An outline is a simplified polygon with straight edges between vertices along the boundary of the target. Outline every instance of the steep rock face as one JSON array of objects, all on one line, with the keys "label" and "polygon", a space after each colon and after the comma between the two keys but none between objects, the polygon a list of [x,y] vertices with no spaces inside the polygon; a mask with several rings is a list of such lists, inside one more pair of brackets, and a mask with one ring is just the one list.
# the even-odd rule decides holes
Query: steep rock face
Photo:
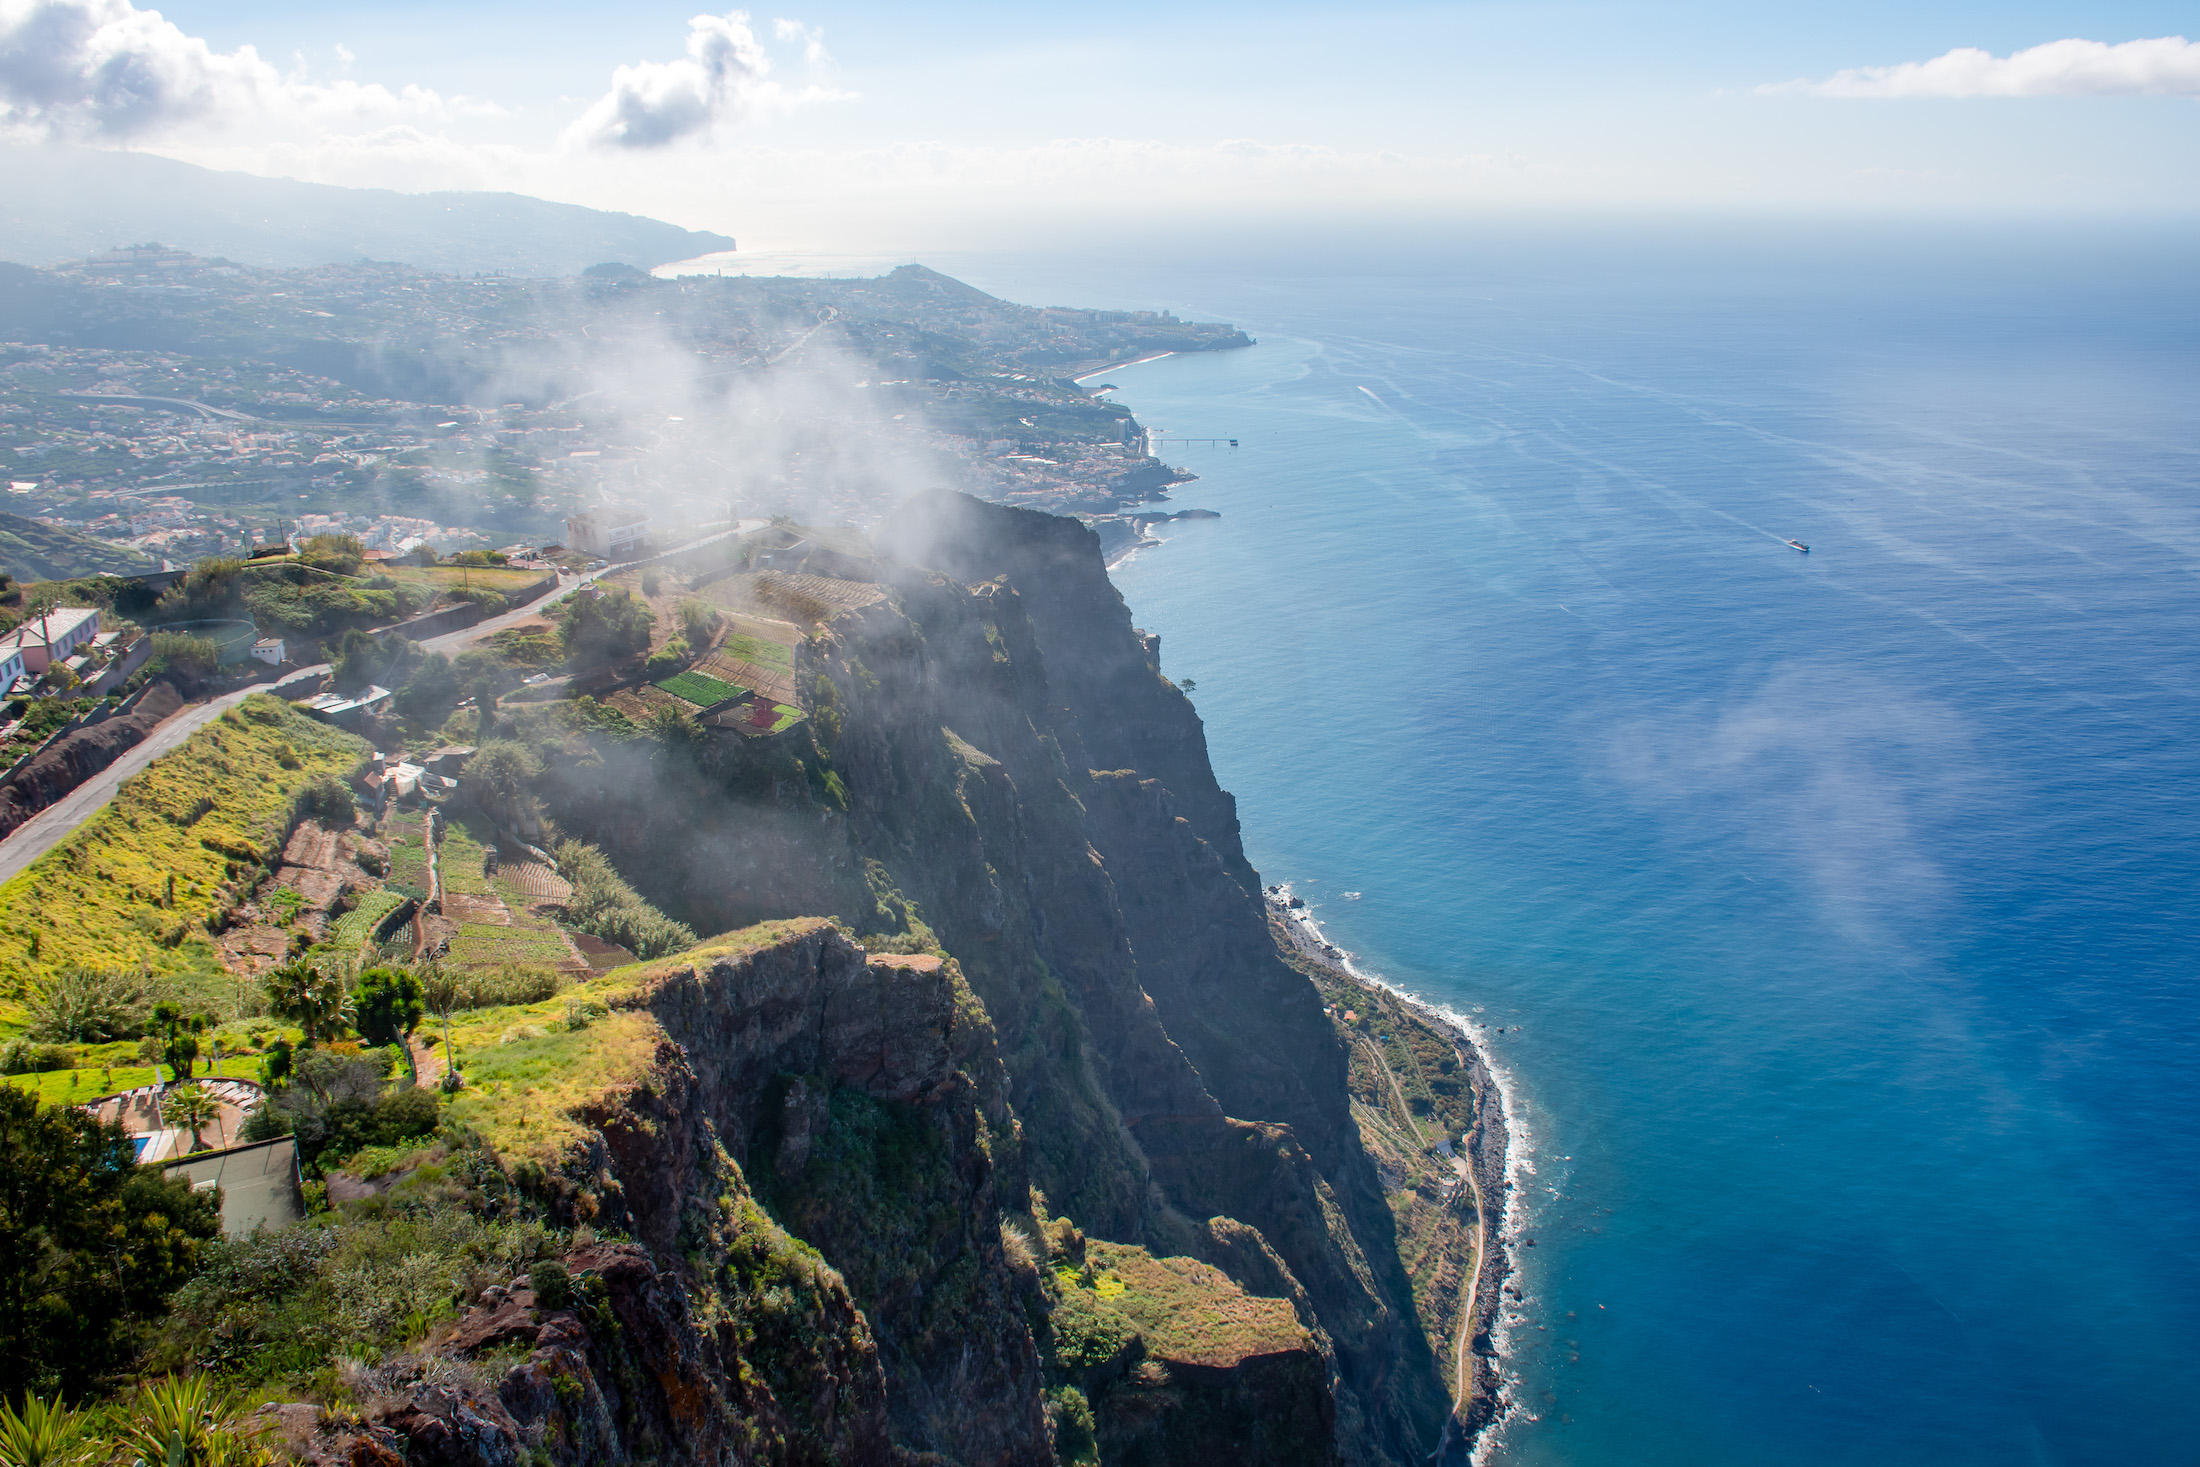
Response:
[{"label": "steep rock face", "polygon": [[[690,757],[577,750],[547,781],[553,817],[616,850],[631,877],[699,929],[830,912],[873,947],[938,944],[953,959],[987,1025],[986,1055],[957,1063],[938,1098],[881,1099],[795,1053],[740,1104],[714,1123],[774,1216],[825,1252],[877,1329],[898,1438],[943,1453],[960,1451],[930,1414],[973,1388],[926,1293],[891,1277],[858,1233],[888,1228],[888,1201],[862,1180],[882,1157],[905,1158],[923,1196],[958,1197],[965,1220],[930,1214],[916,1269],[988,1278],[994,1250],[975,1208],[1028,1217],[1024,1199],[1100,1238],[1208,1260],[1250,1293],[1290,1304],[1322,1359],[1333,1442],[1346,1461],[1405,1463],[1436,1445],[1451,1405],[1397,1258],[1391,1215],[1348,1110],[1344,1054],[1309,983],[1278,960],[1238,838],[1234,802],[1214,783],[1196,714],[1158,669],[1104,573],[1094,535],[1074,522],[940,494],[916,500],[880,531],[885,600],[814,623],[796,661],[812,716],[802,739],[761,746],[715,739]],[[728,1019],[667,1013],[700,1065],[731,1036]],[[939,1150],[909,1149],[899,1129],[910,1105],[941,1117]],[[991,1343],[981,1352],[988,1389],[1023,1379]],[[949,1182],[971,1147],[984,1151],[991,1172]],[[778,1029],[759,998],[756,1043]]]}]

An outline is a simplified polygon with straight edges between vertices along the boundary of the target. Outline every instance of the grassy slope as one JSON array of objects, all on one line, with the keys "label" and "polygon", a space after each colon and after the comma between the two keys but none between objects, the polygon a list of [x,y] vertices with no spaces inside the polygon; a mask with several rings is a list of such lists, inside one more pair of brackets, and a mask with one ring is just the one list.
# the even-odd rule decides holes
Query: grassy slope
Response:
[{"label": "grassy slope", "polygon": [[[0,570],[22,581],[65,579],[105,572],[125,576],[158,569],[158,562],[141,551],[72,530],[48,525],[17,514],[0,513]],[[25,472],[22,477],[38,477]]]},{"label": "grassy slope", "polygon": [[[639,1081],[648,1071],[664,1031],[638,1003],[650,985],[671,973],[759,950],[826,924],[819,918],[760,924],[716,937],[686,952],[617,969],[534,1004],[476,1010],[454,1017],[451,1041],[469,1085],[451,1104],[452,1120],[476,1131],[507,1160],[532,1159],[547,1165],[585,1133],[572,1115],[584,1102]],[[567,1020],[577,1011],[587,1015],[583,1029],[571,1029]],[[440,1035],[440,1026],[430,1020],[420,1032]]]},{"label": "grassy slope", "polygon": [[[0,1031],[20,1024],[26,983],[66,966],[115,971],[143,964],[155,973],[219,972],[220,963],[203,924],[225,901],[231,876],[277,853],[291,828],[293,808],[302,788],[321,774],[347,775],[370,750],[364,740],[313,720],[273,697],[256,695],[123,784],[113,800],[22,874],[0,887],[0,967],[8,987],[0,1002]],[[277,759],[287,745],[298,767],[286,770]],[[169,878],[174,877],[174,907],[165,905]]]},{"label": "grassy slope", "polygon": [[1253,1356],[1314,1348],[1312,1340],[1287,1300],[1250,1296],[1219,1269],[1189,1258],[1156,1258],[1141,1247],[1091,1240],[1087,1245],[1087,1259],[1095,1275],[1094,1295],[1128,1319],[1144,1337],[1149,1353],[1163,1359],[1227,1367]]}]

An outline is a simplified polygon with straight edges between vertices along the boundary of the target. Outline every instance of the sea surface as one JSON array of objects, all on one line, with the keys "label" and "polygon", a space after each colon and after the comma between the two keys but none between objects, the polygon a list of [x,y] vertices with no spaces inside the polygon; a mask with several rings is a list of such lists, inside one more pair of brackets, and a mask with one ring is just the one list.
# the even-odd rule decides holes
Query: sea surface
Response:
[{"label": "sea surface", "polygon": [[1223,518],[1169,525],[1115,579],[1195,702],[1263,878],[1291,882],[1363,968],[1480,1021],[1513,1087],[1525,1138],[1512,1403],[1490,1457],[1505,1464],[2191,1463],[2200,1460],[2200,281],[2200,235],[2175,228],[1700,228],[1575,222],[1323,246],[1167,241],[1098,254],[936,260],[997,293],[1037,303],[1158,307],[1244,325],[1257,347],[1112,371],[1120,399],[1167,436],[1239,438],[1240,448],[1163,448],[1200,477],[1173,498]]}]

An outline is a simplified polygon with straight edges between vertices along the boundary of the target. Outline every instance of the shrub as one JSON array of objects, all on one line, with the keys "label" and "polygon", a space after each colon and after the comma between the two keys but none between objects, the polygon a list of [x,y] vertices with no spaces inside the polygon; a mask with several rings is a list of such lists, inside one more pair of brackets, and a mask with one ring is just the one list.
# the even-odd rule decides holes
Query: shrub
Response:
[{"label": "shrub", "polygon": [[73,1050],[64,1045],[35,1045],[19,1039],[7,1044],[0,1052],[0,1073],[12,1075],[72,1070],[79,1065]]},{"label": "shrub", "polygon": [[147,1013],[146,980],[144,973],[105,973],[69,968],[51,976],[34,993],[30,1001],[29,1032],[33,1039],[64,1042],[96,1043],[132,1037],[142,1032]]},{"label": "shrub", "polygon": [[151,656],[153,661],[165,668],[186,672],[199,677],[210,676],[218,670],[220,659],[220,646],[213,639],[185,633],[171,632],[157,632],[152,635]]},{"label": "shrub", "polygon": [[301,817],[318,819],[325,825],[340,829],[347,828],[356,822],[357,806],[351,791],[345,782],[333,774],[324,772],[314,778],[301,789],[297,797],[297,808]]},{"label": "shrub", "polygon": [[545,1312],[553,1312],[569,1308],[575,1296],[569,1272],[563,1263],[553,1258],[536,1264],[529,1277],[529,1282],[535,1296],[536,1307]]}]

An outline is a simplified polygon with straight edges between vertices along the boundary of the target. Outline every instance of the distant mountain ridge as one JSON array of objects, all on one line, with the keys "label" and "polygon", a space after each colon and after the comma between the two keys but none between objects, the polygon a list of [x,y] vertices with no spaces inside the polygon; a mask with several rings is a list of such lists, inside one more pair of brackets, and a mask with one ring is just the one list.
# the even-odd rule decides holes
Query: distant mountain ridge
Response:
[{"label": "distant mountain ridge", "polygon": [[372,259],[450,273],[498,272],[527,276],[564,276],[605,261],[642,268],[736,247],[733,238],[650,219],[504,193],[456,192],[409,194],[383,189],[357,189],[212,170],[152,155],[77,148],[0,146],[0,258],[44,267],[128,244],[155,241],[199,255],[224,257],[246,265],[289,268]]}]

